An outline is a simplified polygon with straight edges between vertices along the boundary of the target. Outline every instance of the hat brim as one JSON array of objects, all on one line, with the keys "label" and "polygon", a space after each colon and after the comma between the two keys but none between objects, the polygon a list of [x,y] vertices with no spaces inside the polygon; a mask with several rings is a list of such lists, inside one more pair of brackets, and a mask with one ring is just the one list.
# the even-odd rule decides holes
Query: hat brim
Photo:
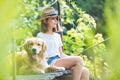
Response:
[{"label": "hat brim", "polygon": [[45,17],[41,17],[39,20],[40,21],[44,20],[44,19],[52,17],[56,17],[60,18],[62,17],[57,14],[51,14]]}]

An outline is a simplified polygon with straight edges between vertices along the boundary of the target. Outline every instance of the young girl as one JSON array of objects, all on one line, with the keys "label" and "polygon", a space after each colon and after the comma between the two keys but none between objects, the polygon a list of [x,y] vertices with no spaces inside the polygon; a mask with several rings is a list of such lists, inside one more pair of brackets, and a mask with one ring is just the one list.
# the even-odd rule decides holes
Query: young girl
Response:
[{"label": "young girl", "polygon": [[41,22],[41,32],[37,34],[37,37],[42,39],[45,40],[45,41],[47,45],[47,49],[46,53],[48,61],[47,61],[49,65],[52,65],[60,67],[64,67],[66,69],[71,69],[73,74],[72,73],[73,77],[73,80],[89,80],[89,70],[83,66],[84,62],[83,64],[83,59],[79,56],[69,56],[63,53],[62,46],[63,46],[60,35],[57,33],[55,32],[59,30],[59,28],[57,28],[58,21],[57,21],[60,16],[57,15],[54,8],[52,7],[48,7],[46,8],[42,11],[42,16],[40,20]]}]

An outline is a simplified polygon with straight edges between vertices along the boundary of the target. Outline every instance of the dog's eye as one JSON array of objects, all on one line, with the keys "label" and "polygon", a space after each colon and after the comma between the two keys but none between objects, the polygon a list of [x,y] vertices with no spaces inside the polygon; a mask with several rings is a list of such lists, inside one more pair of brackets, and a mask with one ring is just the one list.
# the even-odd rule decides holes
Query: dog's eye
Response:
[{"label": "dog's eye", "polygon": [[39,46],[40,46],[39,42],[38,45]]},{"label": "dog's eye", "polygon": [[30,43],[31,47],[33,44],[34,43]]}]

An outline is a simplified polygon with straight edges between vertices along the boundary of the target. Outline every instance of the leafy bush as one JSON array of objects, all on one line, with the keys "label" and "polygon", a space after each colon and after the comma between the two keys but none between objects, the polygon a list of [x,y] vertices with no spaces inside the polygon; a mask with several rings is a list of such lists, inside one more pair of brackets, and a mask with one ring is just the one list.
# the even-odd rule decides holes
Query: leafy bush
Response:
[{"label": "leafy bush", "polygon": [[81,55],[83,58],[85,62],[85,65],[90,69],[90,73],[94,80],[99,79],[101,79],[101,74],[105,72],[106,70],[104,69],[108,67],[106,67],[106,62],[104,56],[106,54],[104,54],[106,50],[106,47],[104,43],[101,43],[105,41],[104,40],[102,34],[99,33],[95,34],[94,31],[96,28],[96,24],[93,18],[89,15],[81,11],[82,16],[80,16],[77,20],[77,27],[75,28],[73,28],[67,31],[66,35],[63,36],[64,45],[64,49],[65,53],[69,54],[70,55]]}]

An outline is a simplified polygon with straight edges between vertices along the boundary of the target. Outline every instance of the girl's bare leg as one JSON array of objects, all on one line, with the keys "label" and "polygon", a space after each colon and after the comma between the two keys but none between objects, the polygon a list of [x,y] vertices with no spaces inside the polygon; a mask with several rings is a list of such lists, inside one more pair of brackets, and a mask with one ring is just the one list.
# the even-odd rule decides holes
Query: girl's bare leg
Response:
[{"label": "girl's bare leg", "polygon": [[89,80],[89,72],[88,68],[83,67],[82,74],[81,75],[81,79],[79,80]]},{"label": "girl's bare leg", "polygon": [[66,57],[58,60],[55,65],[61,67],[65,67],[67,69],[72,69],[73,71],[73,80],[80,80],[81,78],[82,73],[84,73],[82,69],[83,69],[83,61],[81,57],[77,56],[68,56],[70,57]]},{"label": "girl's bare leg", "polygon": [[84,67],[79,64],[77,64],[73,67],[72,68],[73,73],[72,71],[73,80],[80,80],[82,73],[82,68]]}]

